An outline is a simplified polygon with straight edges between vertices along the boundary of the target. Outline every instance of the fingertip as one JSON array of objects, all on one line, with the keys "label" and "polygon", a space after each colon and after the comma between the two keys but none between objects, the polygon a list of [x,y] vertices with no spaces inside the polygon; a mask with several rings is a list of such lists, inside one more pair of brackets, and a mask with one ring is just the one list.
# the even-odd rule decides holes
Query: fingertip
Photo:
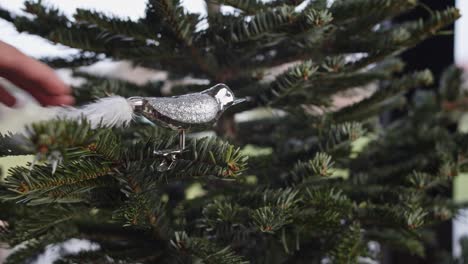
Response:
[{"label": "fingertip", "polygon": [[9,93],[1,87],[0,88],[0,103],[2,103],[8,107],[13,107],[15,106],[17,101],[16,98]]},{"label": "fingertip", "polygon": [[1,98],[0,101],[2,103],[8,107],[14,107],[16,106],[16,102],[17,102],[15,98],[14,97],[10,97],[8,98]]},{"label": "fingertip", "polygon": [[52,95],[43,93],[36,90],[30,90],[31,95],[43,106],[55,106],[68,105],[72,105],[74,102],[74,98],[70,95]]},{"label": "fingertip", "polygon": [[56,82],[57,82],[55,91],[59,94],[57,95],[68,95],[72,93],[72,88],[68,85],[64,83],[61,79],[57,79]]},{"label": "fingertip", "polygon": [[40,92],[55,96],[67,95],[72,93],[72,88],[63,81],[57,73],[57,72],[45,64],[27,56],[23,56],[23,62],[16,66],[16,68],[10,73],[10,77],[11,81],[17,84],[21,88],[31,90],[36,90]]},{"label": "fingertip", "polygon": [[63,95],[59,96],[49,96],[45,101],[45,106],[60,106],[73,105],[75,101],[75,100],[72,96],[66,95]]},{"label": "fingertip", "polygon": [[52,68],[46,68],[48,69],[43,71],[49,73],[42,76],[47,77],[42,80],[43,90],[50,94],[59,96],[64,95],[70,95],[72,92],[72,88],[63,81],[56,72],[51,69]]},{"label": "fingertip", "polygon": [[75,102],[75,98],[73,96],[65,95],[67,96],[62,96],[63,99],[61,100],[63,101],[62,105],[73,105]]},{"label": "fingertip", "polygon": [[48,94],[56,96],[66,95],[70,95],[72,92],[72,88],[66,84],[60,79],[54,74],[55,75],[51,75],[50,78],[44,79],[40,81],[40,85],[43,91]]}]

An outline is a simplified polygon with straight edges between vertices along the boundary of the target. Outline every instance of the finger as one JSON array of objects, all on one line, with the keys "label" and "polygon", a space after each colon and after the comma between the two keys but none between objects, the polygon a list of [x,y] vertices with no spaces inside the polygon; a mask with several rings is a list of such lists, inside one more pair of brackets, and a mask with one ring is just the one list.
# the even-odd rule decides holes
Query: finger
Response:
[{"label": "finger", "polygon": [[74,99],[72,96],[66,95],[55,96],[40,94],[33,95],[42,106],[56,106],[71,105],[74,103]]},{"label": "finger", "polygon": [[63,82],[58,76],[55,71],[46,65],[40,62],[35,60],[28,57],[30,61],[24,69],[24,75],[30,76],[29,80],[38,86],[42,90],[46,93],[54,95],[60,95],[71,94],[72,91],[70,87]]},{"label": "finger", "polygon": [[41,91],[35,89],[31,90],[29,90],[29,88],[25,90],[27,90],[41,105],[46,106],[54,106],[67,105],[71,105],[74,103],[74,99],[72,96],[68,95],[52,95],[46,94]]},{"label": "finger", "polygon": [[15,105],[16,103],[16,99],[2,87],[0,85],[0,103],[2,103],[9,107],[11,107]]},{"label": "finger", "polygon": [[[11,81],[20,88],[26,91],[34,97],[41,105],[45,106],[52,105],[69,104],[73,103],[73,99],[70,95],[66,94],[60,95],[53,95],[45,93],[43,89],[38,89],[36,85],[32,84],[30,84],[26,81],[22,80],[19,80],[15,81]],[[67,98],[65,99],[61,98],[63,97]]]},{"label": "finger", "polygon": [[12,68],[4,74],[6,78],[21,88],[41,90],[48,94],[54,95],[71,94],[71,88],[64,83],[56,74],[53,70],[44,64],[22,54],[22,57],[18,59],[18,63]]},{"label": "finger", "polygon": [[[46,93],[45,89],[43,89],[44,85],[29,79],[22,79],[17,76],[14,78],[10,78],[9,80],[20,88],[30,93],[41,105],[46,106],[69,105],[74,104],[74,98],[68,94],[50,94]],[[48,87],[50,86],[45,86]]]}]

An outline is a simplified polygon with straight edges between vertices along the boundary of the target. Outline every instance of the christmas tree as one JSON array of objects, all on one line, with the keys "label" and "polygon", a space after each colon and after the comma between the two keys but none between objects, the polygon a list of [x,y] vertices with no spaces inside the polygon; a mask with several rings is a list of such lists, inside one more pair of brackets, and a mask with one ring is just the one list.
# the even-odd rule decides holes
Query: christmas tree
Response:
[{"label": "christmas tree", "polygon": [[[71,19],[57,9],[39,2],[25,2],[25,10],[31,16],[22,16],[0,9],[0,16],[14,24],[16,28],[80,50],[80,54],[72,58],[43,58],[54,67],[75,67],[91,64],[105,58],[130,61],[134,65],[168,72],[167,80],[139,85],[74,71],[88,81],[74,90],[79,105],[110,95],[133,96],[168,96],[201,91],[217,83],[227,84],[237,96],[249,101],[231,108],[223,114],[216,126],[190,130],[185,151],[178,155],[172,169],[160,170],[163,159],[157,151],[177,147],[177,132],[136,120],[126,128],[93,126],[86,120],[54,120],[32,124],[24,135],[5,134],[0,137],[0,156],[34,154],[36,163],[10,169],[0,184],[0,218],[9,224],[0,233],[0,240],[15,248],[6,263],[29,263],[48,246],[76,238],[88,240],[96,245],[91,251],[62,255],[61,263],[368,263],[381,257],[376,245],[421,256],[434,255],[425,246],[433,240],[429,228],[454,216],[459,205],[453,203],[447,194],[454,176],[464,169],[468,152],[467,136],[454,129],[467,100],[461,88],[461,70],[449,68],[434,89],[418,90],[433,84],[433,76],[428,70],[406,73],[399,54],[441,31],[459,17],[459,11],[451,6],[442,11],[428,11],[428,17],[402,23],[392,22],[394,18],[421,6],[417,0],[337,0],[331,3],[323,0],[277,0],[264,2],[259,0],[207,0],[207,17],[184,10],[179,0],[148,0],[145,16],[137,21],[79,8]],[[395,109],[403,110],[401,117],[382,123],[378,116]],[[222,6],[233,7],[234,13],[220,12]],[[187,77],[195,78],[198,82],[178,82]],[[209,130],[213,136],[202,137]],[[413,90],[413,97],[404,96]]]}]

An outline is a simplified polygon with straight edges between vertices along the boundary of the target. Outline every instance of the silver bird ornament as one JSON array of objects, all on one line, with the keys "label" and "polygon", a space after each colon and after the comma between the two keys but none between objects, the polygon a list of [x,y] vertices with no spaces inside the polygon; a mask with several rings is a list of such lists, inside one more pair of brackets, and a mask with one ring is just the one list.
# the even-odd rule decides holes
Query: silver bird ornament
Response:
[{"label": "silver bird ornament", "polygon": [[234,94],[228,86],[224,84],[218,84],[199,93],[193,93],[184,95],[169,97],[132,97],[128,99],[133,107],[134,115],[140,115],[153,122],[161,126],[170,128],[176,130],[184,130],[194,126],[214,124],[225,110],[232,106],[245,101],[245,99],[235,99]]},{"label": "silver bird ornament", "polygon": [[245,101],[245,99],[236,99],[231,89],[226,84],[218,84],[202,92],[170,97],[132,97],[128,99],[133,108],[133,114],[142,116],[158,125],[179,131],[179,149],[173,149],[155,151],[155,154],[162,156],[164,160],[159,166],[159,170],[163,171],[172,169],[179,154],[183,152],[185,148],[185,131],[193,126],[208,125],[215,124],[225,110],[232,106]]},{"label": "silver bird ornament", "polygon": [[185,148],[185,131],[191,127],[213,125],[220,117],[224,111],[233,106],[242,102],[246,101],[246,99],[236,99],[231,89],[226,84],[217,84],[201,92],[169,97],[134,97],[126,98],[119,96],[113,96],[102,98],[93,103],[84,106],[79,108],[68,107],[59,109],[55,117],[81,120],[84,116],[93,127],[100,126],[116,127],[129,125],[135,116],[141,116],[155,124],[175,130],[179,130],[179,147],[175,149],[161,150],[155,151],[155,154],[164,157],[163,161],[158,168],[162,171],[171,169],[174,165],[178,154],[182,153]]}]

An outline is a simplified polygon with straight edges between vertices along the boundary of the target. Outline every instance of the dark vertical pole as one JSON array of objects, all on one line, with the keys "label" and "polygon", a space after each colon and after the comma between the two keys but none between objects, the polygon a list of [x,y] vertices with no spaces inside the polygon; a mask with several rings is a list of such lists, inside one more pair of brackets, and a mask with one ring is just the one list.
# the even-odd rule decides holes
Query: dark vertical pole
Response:
[{"label": "dark vertical pole", "polygon": [[[454,35],[444,35],[435,37],[425,41],[414,48],[401,55],[407,64],[406,71],[413,71],[428,68],[432,71],[435,77],[435,82],[433,88],[437,87],[439,80],[441,74],[445,68],[454,63]],[[451,254],[453,246],[452,243],[452,222],[448,221],[433,228],[436,234],[435,241],[427,246],[426,258],[422,259],[411,255],[393,252],[386,256],[388,263],[438,263],[437,254],[443,250]],[[422,0],[423,3],[433,10],[438,10],[445,9],[446,7],[455,5],[455,0]],[[415,19],[429,16],[428,11],[421,7],[410,13],[404,15],[396,19],[397,23],[410,19]],[[443,194],[452,197],[452,187],[448,192]],[[446,29],[453,30],[453,26]]]}]

